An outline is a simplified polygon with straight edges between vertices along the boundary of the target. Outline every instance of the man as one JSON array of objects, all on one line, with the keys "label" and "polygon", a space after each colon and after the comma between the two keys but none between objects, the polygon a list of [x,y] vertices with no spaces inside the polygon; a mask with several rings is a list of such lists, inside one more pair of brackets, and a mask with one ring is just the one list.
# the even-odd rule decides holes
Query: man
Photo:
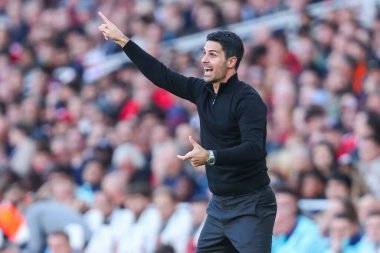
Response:
[{"label": "man", "polygon": [[360,242],[356,244],[356,247],[352,247],[349,251],[346,252],[351,253],[379,253],[380,251],[380,232],[379,228],[380,224],[380,212],[372,212],[370,213],[369,213],[365,220],[364,235]]},{"label": "man", "polygon": [[131,212],[132,216],[131,222],[126,227],[123,233],[123,236],[119,238],[117,253],[125,253],[154,252],[156,244],[156,235],[159,228],[160,218],[158,211],[151,203],[152,199],[152,191],[151,187],[148,183],[140,182],[135,182],[128,185],[127,189],[127,193],[125,201],[125,207]]},{"label": "man", "polygon": [[276,197],[278,205],[278,212],[275,221],[272,253],[319,253],[324,252],[325,246],[324,240],[320,234],[316,223],[312,220],[301,214],[300,210],[298,208],[298,195],[291,189],[284,187],[282,188],[275,189]]},{"label": "man", "polygon": [[[159,214],[159,219],[156,233],[155,240],[157,246],[168,245],[172,246],[176,253],[186,253],[187,244],[191,234],[192,226],[192,220],[191,213],[187,204],[178,202],[177,194],[172,189],[165,186],[156,188],[153,194],[153,202]],[[149,226],[154,229],[154,222],[151,222]]]},{"label": "man", "polygon": [[54,175],[57,177],[49,180],[49,184],[51,196],[50,198],[39,200],[30,205],[26,213],[27,226],[30,232],[30,238],[26,246],[26,252],[31,253],[41,253],[48,243],[45,236],[59,230],[67,232],[73,250],[78,251],[82,250],[90,235],[89,231],[80,212],[76,208],[76,200],[74,194],[74,185],[70,178],[62,175]]},{"label": "man", "polygon": [[99,14],[104,23],[98,27],[105,38],[114,40],[123,50],[137,67],[152,83],[196,104],[200,118],[201,134],[201,147],[190,135],[189,139],[193,147],[191,151],[184,155],[178,155],[178,159],[189,160],[194,167],[206,165],[206,172],[210,189],[213,194],[208,210],[208,216],[198,242],[197,252],[252,252],[269,253],[271,249],[271,242],[273,226],[276,212],[276,203],[274,195],[270,187],[265,159],[266,155],[265,145],[266,139],[266,107],[259,95],[252,87],[238,80],[237,69],[242,58],[244,50],[242,41],[236,34],[226,31],[221,31],[209,34],[204,47],[202,62],[204,69],[204,79],[200,79],[181,75],[172,71],[140,48],[126,36],[110,21],[100,12]]},{"label": "man", "polygon": [[360,240],[362,235],[357,218],[356,213],[350,213],[348,209],[345,212],[337,214],[332,219],[329,225],[329,235],[327,239],[327,247],[324,253],[338,253],[345,252],[350,247],[354,247]]}]

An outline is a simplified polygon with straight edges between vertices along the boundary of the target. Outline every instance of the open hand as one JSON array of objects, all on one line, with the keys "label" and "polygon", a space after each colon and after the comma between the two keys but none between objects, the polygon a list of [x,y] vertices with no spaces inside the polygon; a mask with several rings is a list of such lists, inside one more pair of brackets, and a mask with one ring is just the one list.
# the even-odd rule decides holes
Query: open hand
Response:
[{"label": "open hand", "polygon": [[106,40],[111,39],[113,40],[122,47],[126,46],[125,45],[129,40],[127,36],[113,23],[101,12],[98,12],[98,14],[102,20],[104,22],[98,28],[103,34],[103,35]]},{"label": "open hand", "polygon": [[193,148],[191,151],[184,155],[177,155],[178,158],[184,161],[185,160],[190,160],[192,165],[195,167],[197,167],[206,164],[207,161],[209,157],[209,155],[208,151],[201,146],[190,136],[189,135],[189,140],[193,147]]}]

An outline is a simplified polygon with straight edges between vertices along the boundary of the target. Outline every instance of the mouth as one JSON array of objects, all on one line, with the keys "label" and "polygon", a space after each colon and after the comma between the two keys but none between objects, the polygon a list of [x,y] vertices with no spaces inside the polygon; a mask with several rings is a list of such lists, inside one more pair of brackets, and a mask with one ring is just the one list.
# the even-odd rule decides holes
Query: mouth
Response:
[{"label": "mouth", "polygon": [[204,70],[205,73],[210,73],[214,70],[211,68],[205,67]]}]

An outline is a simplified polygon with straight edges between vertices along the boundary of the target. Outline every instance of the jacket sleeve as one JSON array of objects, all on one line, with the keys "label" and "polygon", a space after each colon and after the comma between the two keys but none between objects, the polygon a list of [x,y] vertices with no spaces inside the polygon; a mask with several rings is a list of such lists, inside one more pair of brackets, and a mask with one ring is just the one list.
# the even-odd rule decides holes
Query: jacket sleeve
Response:
[{"label": "jacket sleeve", "polygon": [[238,146],[215,150],[216,156],[216,165],[233,165],[241,163],[253,163],[266,158],[266,118],[267,110],[266,106],[259,96],[253,92],[250,93],[242,95],[237,103],[237,117],[241,138],[241,142]]},{"label": "jacket sleeve", "polygon": [[199,94],[203,82],[200,79],[192,77],[186,77],[168,68],[163,64],[145,51],[132,41],[131,40],[122,48],[125,53],[141,72],[145,76],[154,84],[159,87],[164,89],[177,96],[188,100],[194,103]]}]

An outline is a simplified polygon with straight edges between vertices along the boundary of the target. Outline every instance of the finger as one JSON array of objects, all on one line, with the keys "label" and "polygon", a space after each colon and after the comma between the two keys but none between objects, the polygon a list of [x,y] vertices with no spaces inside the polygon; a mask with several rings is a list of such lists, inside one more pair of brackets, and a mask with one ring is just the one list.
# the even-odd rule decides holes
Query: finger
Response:
[{"label": "finger", "polygon": [[199,145],[192,137],[193,136],[189,136],[189,140],[193,147],[195,147]]},{"label": "finger", "polygon": [[106,40],[108,40],[109,39],[107,35],[105,35],[107,34],[103,32],[103,35]]},{"label": "finger", "polygon": [[99,10],[98,14],[104,23],[109,24],[107,23],[111,23],[110,22],[106,16],[101,12]]},{"label": "finger", "polygon": [[203,165],[203,164],[197,161],[195,161],[191,160],[191,163],[193,167],[198,167],[202,165]]},{"label": "finger", "polygon": [[196,164],[198,163],[192,162],[191,163],[193,167],[198,167],[200,165]]},{"label": "finger", "polygon": [[190,159],[185,155],[177,155],[177,159],[178,158],[184,161]]},{"label": "finger", "polygon": [[204,165],[204,161],[201,160],[197,158],[191,158],[191,162],[194,167],[198,167],[199,166]]},{"label": "finger", "polygon": [[107,29],[107,25],[105,24],[101,24],[103,25],[98,26],[98,30],[102,32],[105,32]]},{"label": "finger", "polygon": [[193,154],[191,150],[190,152],[189,152],[182,156],[183,155],[177,155],[178,158],[182,160],[187,160],[193,157]]}]

